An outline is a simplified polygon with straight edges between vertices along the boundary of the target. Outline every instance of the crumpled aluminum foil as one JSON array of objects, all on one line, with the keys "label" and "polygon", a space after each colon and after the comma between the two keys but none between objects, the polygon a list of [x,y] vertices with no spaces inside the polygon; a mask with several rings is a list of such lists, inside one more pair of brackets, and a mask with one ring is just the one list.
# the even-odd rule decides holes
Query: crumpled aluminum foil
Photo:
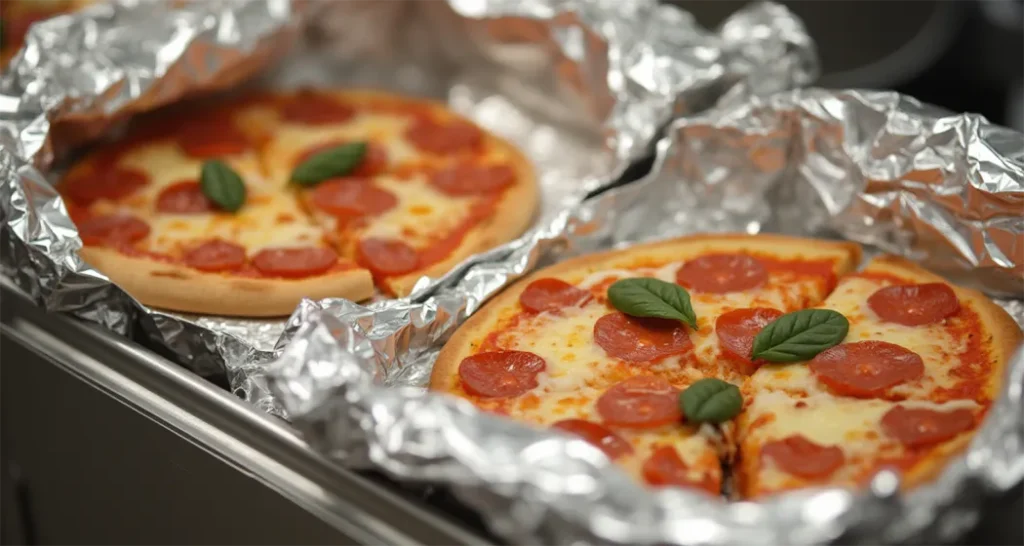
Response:
[{"label": "crumpled aluminum foil", "polygon": [[852,239],[951,271],[994,294],[1015,295],[999,302],[1024,327],[1024,304],[1021,291],[1024,178],[1024,135],[991,125],[974,115],[951,116],[894,93],[808,89],[743,100],[725,99],[719,108],[676,121],[660,144],[653,171],[642,179],[599,194],[560,215],[517,246],[483,256],[406,301],[360,306],[341,301],[305,302],[290,321],[282,340],[292,339],[268,373],[268,385],[308,442],[349,466],[382,470],[400,479],[446,484],[494,530],[514,543],[725,544],[810,544],[840,540],[861,543],[952,541],[976,521],[981,497],[1010,488],[1024,477],[1024,348],[1009,363],[1004,388],[969,448],[932,483],[899,495],[899,475],[881,471],[864,493],[822,488],[791,492],[761,501],[729,503],[694,492],[642,489],[587,443],[477,411],[470,402],[423,390],[439,348],[456,327],[489,296],[533,268],[577,254],[698,231],[783,232]]},{"label": "crumpled aluminum foil", "polygon": [[[305,2],[285,0],[213,0],[181,2],[127,0],[98,5],[33,26],[24,49],[0,79],[0,267],[37,302],[51,310],[69,313],[168,351],[187,367],[205,376],[226,376],[237,392],[262,410],[279,411],[265,389],[263,365],[273,358],[285,320],[247,320],[168,313],[142,306],[77,257],[81,242],[49,180],[81,145],[116,131],[129,116],[199,93],[232,88],[258,75],[255,85],[282,87],[307,84],[370,86],[438,98],[519,145],[539,169],[545,206],[541,226],[591,191],[614,182],[632,160],[643,155],[652,145],[656,131],[676,113],[699,111],[723,96],[744,96],[809,84],[817,70],[813,47],[799,20],[775,4],[754,4],[731,17],[717,33],[701,29],[689,14],[650,0],[451,1],[447,2],[392,1]],[[494,252],[508,254],[522,242]]]}]

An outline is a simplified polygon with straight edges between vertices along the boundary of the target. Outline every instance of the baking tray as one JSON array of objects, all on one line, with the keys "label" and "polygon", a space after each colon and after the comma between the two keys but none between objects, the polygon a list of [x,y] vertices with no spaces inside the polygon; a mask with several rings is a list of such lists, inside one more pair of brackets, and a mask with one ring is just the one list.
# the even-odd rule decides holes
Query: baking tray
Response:
[{"label": "baking tray", "polygon": [[227,392],[149,350],[99,328],[40,310],[4,279],[0,283],[0,372],[4,486],[3,543],[92,543],[226,543],[485,544],[493,541],[460,519],[443,495],[401,488],[378,477],[368,477],[340,468],[309,448],[284,422],[257,412]]},{"label": "baking tray", "polygon": [[[273,544],[498,544],[475,516],[442,489],[402,487],[379,476],[358,474],[333,464],[298,438],[285,422],[256,411],[232,395],[140,345],[93,326],[40,310],[0,277],[0,371],[2,434],[3,544],[70,543],[138,544],[159,543]],[[1024,495],[1020,486],[1004,496],[987,500],[980,523],[963,544],[1021,544]]]}]

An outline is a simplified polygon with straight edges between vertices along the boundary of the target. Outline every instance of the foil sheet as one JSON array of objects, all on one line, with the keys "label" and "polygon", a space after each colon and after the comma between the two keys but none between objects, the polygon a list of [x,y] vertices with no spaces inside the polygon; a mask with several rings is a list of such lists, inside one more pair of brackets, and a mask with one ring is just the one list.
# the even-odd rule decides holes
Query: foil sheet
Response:
[{"label": "foil sheet", "polygon": [[863,493],[822,487],[786,493],[757,502],[729,502],[697,492],[642,489],[587,443],[475,410],[471,402],[423,390],[438,350],[454,329],[488,297],[531,269],[578,254],[699,231],[777,232],[849,239],[872,245],[869,252],[895,252],[1004,297],[996,300],[1024,326],[1021,271],[1024,266],[1024,136],[971,115],[949,115],[894,93],[805,89],[758,97],[725,97],[716,108],[675,121],[658,145],[655,166],[645,178],[603,192],[560,214],[519,244],[484,256],[406,300],[361,306],[342,301],[304,302],[286,327],[282,354],[268,370],[267,385],[307,440],[345,465],[384,471],[395,477],[448,485],[465,504],[478,510],[493,531],[514,543],[719,544],[810,544],[836,541],[866,543],[953,541],[977,520],[980,499],[1024,479],[1024,348],[1010,361],[1003,390],[967,450],[944,469],[938,480],[900,495],[898,474],[882,470]]},{"label": "foil sheet", "polygon": [[[538,232],[587,194],[615,182],[628,164],[649,151],[660,129],[676,114],[697,112],[724,96],[739,97],[809,84],[817,70],[813,46],[799,21],[778,4],[755,4],[733,15],[716,33],[699,27],[688,13],[647,0],[627,3],[608,0],[317,2],[281,0],[211,0],[188,2],[126,0],[92,7],[33,26],[24,48],[0,78],[0,235],[2,271],[45,308],[74,315],[151,344],[201,375],[226,377],[236,392],[262,410],[281,413],[267,389],[263,369],[283,345],[285,320],[247,320],[168,313],[141,305],[79,259],[80,240],[51,184],[66,161],[84,145],[116,132],[132,115],[199,94],[253,86],[283,88],[312,84],[373,87],[439,99],[517,144],[538,167],[544,204]],[[532,244],[530,235],[486,256],[507,255]],[[450,311],[460,318],[474,307]],[[425,280],[421,292],[434,290]]]}]

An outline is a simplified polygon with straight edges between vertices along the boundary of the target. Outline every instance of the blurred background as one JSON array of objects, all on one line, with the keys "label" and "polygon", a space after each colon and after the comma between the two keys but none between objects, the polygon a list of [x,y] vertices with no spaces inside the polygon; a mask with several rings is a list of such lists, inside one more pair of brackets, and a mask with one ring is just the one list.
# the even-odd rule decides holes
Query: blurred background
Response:
[{"label": "blurred background", "polygon": [[[896,90],[957,112],[977,112],[998,123],[1024,131],[1024,0],[777,0],[802,18],[817,44],[823,73],[818,85],[825,87],[846,87]],[[670,2],[690,11],[704,26],[715,28],[731,13],[749,2],[734,0],[675,0]]]}]

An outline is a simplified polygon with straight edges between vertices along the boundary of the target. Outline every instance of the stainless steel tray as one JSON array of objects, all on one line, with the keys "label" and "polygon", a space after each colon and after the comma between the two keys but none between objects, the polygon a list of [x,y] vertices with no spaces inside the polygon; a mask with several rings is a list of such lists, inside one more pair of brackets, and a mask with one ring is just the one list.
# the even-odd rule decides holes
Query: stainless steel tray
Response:
[{"label": "stainless steel tray", "polygon": [[3,486],[3,543],[68,543],[369,544],[482,544],[490,540],[428,504],[420,491],[409,491],[341,469],[310,449],[285,423],[255,412],[227,392],[146,349],[97,328],[41,311],[5,283],[0,283],[0,346]]},{"label": "stainless steel tray", "polygon": [[[376,477],[366,477],[340,468],[309,448],[284,422],[257,412],[221,388],[142,347],[98,328],[40,310],[0,277],[0,437],[2,544],[91,543],[116,544],[487,544],[496,542],[465,509],[451,502],[443,492],[425,493],[422,488],[404,489]],[[1002,498],[989,499],[982,520],[964,544],[1021,544],[1022,493],[1019,487]]]}]

